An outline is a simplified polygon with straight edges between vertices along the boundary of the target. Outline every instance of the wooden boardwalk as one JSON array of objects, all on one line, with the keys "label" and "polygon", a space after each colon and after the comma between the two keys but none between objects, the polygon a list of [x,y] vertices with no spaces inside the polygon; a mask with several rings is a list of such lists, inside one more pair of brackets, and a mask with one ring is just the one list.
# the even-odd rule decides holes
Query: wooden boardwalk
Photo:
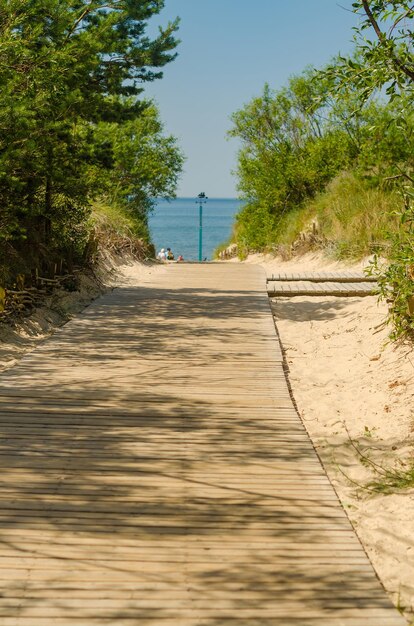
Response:
[{"label": "wooden boardwalk", "polygon": [[368,277],[363,273],[351,271],[329,272],[322,272],[282,273],[267,278],[267,291],[269,297],[318,296],[336,296],[343,297],[348,296],[352,297],[359,296],[357,297],[372,295],[376,293],[377,282],[374,277]]},{"label": "wooden boardwalk", "polygon": [[365,273],[352,271],[343,271],[339,272],[304,272],[288,273],[284,272],[277,274],[273,274],[267,278],[267,282],[282,281],[286,281],[290,282],[294,281],[325,282],[330,282],[353,283],[377,282],[376,278],[372,276],[367,276]]},{"label": "wooden boardwalk", "polygon": [[290,400],[261,269],[236,264],[176,265],[169,266],[144,285],[131,285],[104,296],[0,378],[1,471],[0,476],[0,625],[7,626],[400,626],[406,623],[390,604],[322,468]]}]

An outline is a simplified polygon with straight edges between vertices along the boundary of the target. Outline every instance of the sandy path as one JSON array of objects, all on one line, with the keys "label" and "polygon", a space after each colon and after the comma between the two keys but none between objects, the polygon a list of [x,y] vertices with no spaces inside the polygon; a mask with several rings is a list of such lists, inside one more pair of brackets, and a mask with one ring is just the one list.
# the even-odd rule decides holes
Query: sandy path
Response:
[{"label": "sandy path", "polygon": [[[383,584],[392,594],[397,605],[407,608],[412,620],[414,604],[414,489],[387,495],[372,495],[357,485],[364,485],[376,476],[364,466],[350,442],[347,432],[361,450],[387,467],[413,462],[414,424],[414,353],[411,346],[397,347],[387,344],[388,328],[383,325],[387,304],[377,302],[376,298],[297,297],[273,300],[273,309],[290,372],[290,380],[299,411],[337,491],[349,514]],[[286,262],[256,255],[247,261],[263,265],[268,275],[278,270],[287,271],[338,270],[350,267],[336,262],[329,262],[317,255],[309,255]],[[360,263],[352,269],[363,267]]]}]

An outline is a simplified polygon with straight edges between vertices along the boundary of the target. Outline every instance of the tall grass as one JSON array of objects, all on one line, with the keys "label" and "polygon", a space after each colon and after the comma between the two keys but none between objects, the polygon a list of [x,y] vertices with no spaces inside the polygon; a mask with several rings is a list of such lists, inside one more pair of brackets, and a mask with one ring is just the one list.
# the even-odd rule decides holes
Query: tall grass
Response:
[{"label": "tall grass", "polygon": [[322,193],[301,207],[282,217],[275,235],[275,243],[281,247],[292,246],[301,233],[309,229],[312,220],[317,222],[318,236],[316,246],[328,248],[335,258],[357,259],[375,252],[387,253],[387,233],[398,230],[399,220],[395,213],[401,208],[402,200],[400,194],[394,190],[371,186],[369,182],[351,173],[342,173],[335,178]]},{"label": "tall grass", "polygon": [[94,234],[93,238],[94,246],[101,250],[105,250],[118,254],[129,253],[138,258],[155,258],[155,252],[154,248],[150,241],[150,235],[146,217],[142,217],[134,214],[121,205],[105,203],[104,201],[96,201],[93,206],[90,223],[91,230]]},{"label": "tall grass", "polygon": [[109,228],[115,233],[120,236],[134,237],[149,242],[149,232],[146,220],[141,218],[140,216],[136,216],[121,205],[113,203],[109,204],[104,201],[97,200],[93,205],[91,218],[92,224],[100,228]]}]

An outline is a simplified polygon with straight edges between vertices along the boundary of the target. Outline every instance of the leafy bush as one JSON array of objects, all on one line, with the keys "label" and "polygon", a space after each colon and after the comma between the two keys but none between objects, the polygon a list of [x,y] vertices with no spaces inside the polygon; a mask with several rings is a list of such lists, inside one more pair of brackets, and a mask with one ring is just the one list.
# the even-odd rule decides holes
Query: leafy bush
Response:
[{"label": "leafy bush", "polygon": [[392,326],[391,339],[396,340],[406,336],[414,337],[414,207],[410,202],[411,197],[406,197],[406,208],[397,215],[399,228],[389,234],[390,247],[386,266],[380,257],[375,256],[369,272],[377,277],[379,287],[380,297],[389,303],[389,310],[388,321]]}]

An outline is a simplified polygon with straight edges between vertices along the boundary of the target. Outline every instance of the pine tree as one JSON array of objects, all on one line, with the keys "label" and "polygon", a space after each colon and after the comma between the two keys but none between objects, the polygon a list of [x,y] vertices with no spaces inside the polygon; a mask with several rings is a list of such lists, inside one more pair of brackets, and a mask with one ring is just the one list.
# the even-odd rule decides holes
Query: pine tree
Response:
[{"label": "pine tree", "polygon": [[109,171],[113,162],[111,142],[101,142],[97,128],[101,122],[121,125],[138,119],[148,105],[139,100],[143,83],[162,77],[161,68],[175,58],[177,21],[170,23],[153,39],[146,35],[147,21],[164,7],[161,0],[4,0],[0,7],[0,220],[3,241],[12,241],[14,247],[25,249],[25,255],[39,256],[45,248],[48,254],[52,246],[63,249],[81,245],[86,235],[86,223],[91,198],[99,192],[90,173],[91,167],[100,166]]}]

